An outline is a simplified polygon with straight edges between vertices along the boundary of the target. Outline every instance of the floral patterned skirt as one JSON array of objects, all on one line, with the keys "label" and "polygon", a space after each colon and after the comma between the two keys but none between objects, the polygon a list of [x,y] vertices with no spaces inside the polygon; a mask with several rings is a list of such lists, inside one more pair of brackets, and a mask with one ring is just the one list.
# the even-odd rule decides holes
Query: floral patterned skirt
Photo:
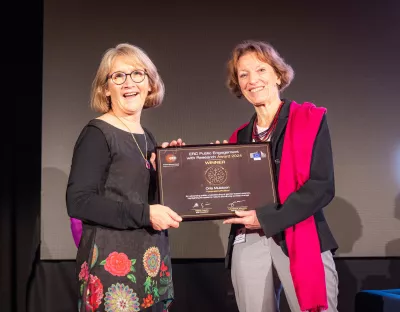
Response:
[{"label": "floral patterned skirt", "polygon": [[78,311],[83,312],[91,311],[96,312],[104,311],[111,312],[152,311],[166,311],[173,300],[173,289],[171,265],[167,232],[159,232],[143,229],[131,231],[120,231],[91,226],[85,224],[77,256],[77,272],[79,283],[79,296]]}]

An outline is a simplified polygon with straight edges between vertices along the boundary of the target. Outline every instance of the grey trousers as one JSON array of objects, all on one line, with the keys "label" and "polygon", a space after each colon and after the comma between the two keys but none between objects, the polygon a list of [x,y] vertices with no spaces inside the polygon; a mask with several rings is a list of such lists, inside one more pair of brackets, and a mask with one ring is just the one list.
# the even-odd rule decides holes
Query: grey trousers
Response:
[{"label": "grey trousers", "polygon": [[[256,233],[250,233],[246,235],[246,241],[234,245],[232,257],[231,274],[237,304],[240,312],[279,312],[279,304],[280,292],[283,287],[288,304],[292,312],[301,312],[290,273],[289,263],[289,259],[283,252],[280,246],[277,245],[272,238],[267,238]],[[324,265],[328,300],[328,312],[337,312],[338,281],[338,277],[331,251],[326,251],[321,254]]]}]

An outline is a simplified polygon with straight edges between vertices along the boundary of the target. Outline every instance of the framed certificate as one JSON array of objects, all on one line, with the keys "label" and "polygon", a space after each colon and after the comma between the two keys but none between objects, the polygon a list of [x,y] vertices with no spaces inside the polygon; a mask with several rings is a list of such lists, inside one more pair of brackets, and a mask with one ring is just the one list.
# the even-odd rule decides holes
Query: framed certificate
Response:
[{"label": "framed certificate", "polygon": [[178,213],[184,221],[199,220],[225,219],[233,216],[235,211],[255,209],[263,205],[277,201],[274,173],[271,157],[270,143],[265,143],[189,145],[178,147],[156,148],[157,171],[159,187],[159,198],[161,204],[169,207]]}]

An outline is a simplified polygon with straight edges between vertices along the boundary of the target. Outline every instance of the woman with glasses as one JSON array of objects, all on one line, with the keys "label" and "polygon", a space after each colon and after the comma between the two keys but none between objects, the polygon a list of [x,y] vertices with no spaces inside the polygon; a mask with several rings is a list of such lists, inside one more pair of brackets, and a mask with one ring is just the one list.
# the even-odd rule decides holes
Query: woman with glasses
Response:
[{"label": "woman with glasses", "polygon": [[279,95],[291,82],[294,76],[293,70],[269,43],[254,41],[246,41],[237,45],[234,49],[228,65],[228,89],[239,98],[243,96],[254,108],[255,112],[249,121],[234,131],[228,142],[233,143],[270,142],[278,199],[278,203],[268,203],[254,210],[237,212],[237,216],[223,222],[232,225],[228,244],[227,265],[231,267],[231,273],[236,299],[240,312],[279,312],[279,299],[282,284],[291,312],[309,311],[316,312],[326,310],[330,312],[337,311],[338,279],[332,254],[338,247],[323,214],[323,209],[334,198],[334,173],[331,144],[325,109],[306,102],[301,104],[283,98]]},{"label": "woman with glasses", "polygon": [[[91,98],[91,108],[103,115],[88,122],[81,132],[75,144],[66,195],[68,213],[72,221],[75,242],[79,246],[77,254],[77,276],[79,284],[79,311],[166,311],[174,298],[170,255],[167,228],[178,228],[181,217],[168,207],[158,204],[155,165],[155,148],[157,144],[151,132],[142,126],[141,121],[142,110],[160,105],[164,95],[164,86],[155,66],[144,51],[137,47],[129,44],[119,44],[114,48],[108,49],[103,56],[92,85]],[[162,147],[183,145],[182,139],[163,144]]]}]

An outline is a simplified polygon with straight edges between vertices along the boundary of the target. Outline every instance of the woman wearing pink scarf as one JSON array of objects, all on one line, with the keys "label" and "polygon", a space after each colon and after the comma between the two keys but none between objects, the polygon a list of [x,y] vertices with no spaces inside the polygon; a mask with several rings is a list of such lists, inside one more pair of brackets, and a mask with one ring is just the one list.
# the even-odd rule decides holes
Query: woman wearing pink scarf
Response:
[{"label": "woman wearing pink scarf", "polygon": [[228,65],[228,88],[239,98],[243,96],[253,105],[255,112],[250,121],[236,129],[228,141],[232,143],[243,143],[270,141],[277,180],[278,204],[268,203],[256,210],[237,212],[237,217],[225,220],[224,224],[232,224],[229,240],[226,264],[230,267],[237,304],[240,312],[272,312],[279,311],[279,296],[282,285],[292,312],[303,311],[337,311],[338,279],[333,257],[333,253],[338,247],[323,214],[323,209],[334,198],[334,174],[330,136],[326,118],[326,109],[307,102],[300,104],[280,97],[280,93],[289,85],[294,76],[293,70],[270,44],[264,42],[246,41],[235,47]]}]

